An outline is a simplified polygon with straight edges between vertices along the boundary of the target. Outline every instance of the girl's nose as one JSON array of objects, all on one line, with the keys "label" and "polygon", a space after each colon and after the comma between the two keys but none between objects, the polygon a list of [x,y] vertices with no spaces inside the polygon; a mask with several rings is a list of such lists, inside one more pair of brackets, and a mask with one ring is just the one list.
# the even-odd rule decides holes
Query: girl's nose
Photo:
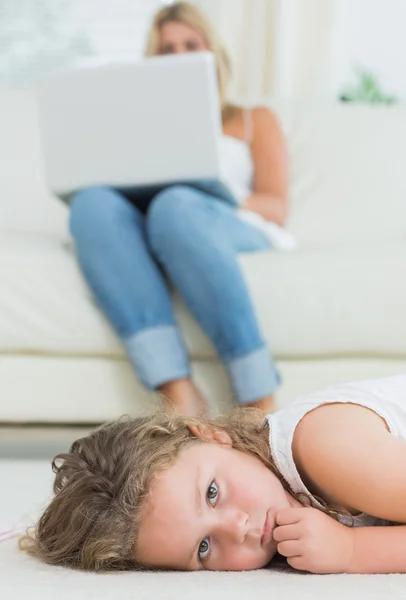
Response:
[{"label": "girl's nose", "polygon": [[234,540],[233,541],[240,544],[244,542],[248,531],[248,525],[249,519],[246,512],[231,508],[224,511],[219,517],[219,528],[223,534],[225,534]]}]

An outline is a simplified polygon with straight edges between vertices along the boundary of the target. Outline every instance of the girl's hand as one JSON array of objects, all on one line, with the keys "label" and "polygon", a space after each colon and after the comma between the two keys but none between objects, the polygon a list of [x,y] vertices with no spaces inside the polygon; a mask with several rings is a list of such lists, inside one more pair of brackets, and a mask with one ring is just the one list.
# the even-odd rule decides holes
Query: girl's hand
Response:
[{"label": "girl's hand", "polygon": [[316,509],[307,507],[285,509],[279,512],[276,519],[277,525],[273,532],[273,536],[278,545],[277,549],[280,554],[287,557],[289,565],[296,569],[318,574],[333,573],[344,573],[350,571],[350,564],[353,558],[354,550],[353,530],[339,523],[327,515]]}]

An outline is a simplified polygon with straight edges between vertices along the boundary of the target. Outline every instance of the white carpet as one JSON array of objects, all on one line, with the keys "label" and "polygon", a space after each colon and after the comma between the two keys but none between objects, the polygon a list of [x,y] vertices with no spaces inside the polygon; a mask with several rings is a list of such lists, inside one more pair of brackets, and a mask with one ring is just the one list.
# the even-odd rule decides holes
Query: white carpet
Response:
[{"label": "white carpet", "polygon": [[[287,570],[266,570],[243,573],[126,573],[97,575],[72,571],[40,564],[19,552],[15,539],[0,543],[0,599],[27,598],[37,600],[86,600],[93,598],[110,600],[177,599],[209,600],[270,599],[307,600],[324,597],[329,600],[358,598],[372,600],[384,597],[394,600],[406,598],[406,575],[376,576],[320,576],[297,573]],[[52,476],[48,463],[40,461],[0,461],[0,524],[6,525],[18,520],[22,515],[33,514],[40,509],[49,494]]]}]

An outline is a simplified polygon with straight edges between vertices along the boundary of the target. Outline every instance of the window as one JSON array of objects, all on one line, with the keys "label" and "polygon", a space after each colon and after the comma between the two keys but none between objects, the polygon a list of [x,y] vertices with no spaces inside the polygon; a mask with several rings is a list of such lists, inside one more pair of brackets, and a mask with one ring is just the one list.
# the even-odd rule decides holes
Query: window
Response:
[{"label": "window", "polygon": [[30,86],[40,76],[53,69],[78,65],[82,60],[137,57],[142,56],[148,25],[153,14],[162,4],[169,3],[158,0],[0,0],[0,87],[5,88]]},{"label": "window", "polygon": [[404,33],[404,25],[406,17],[406,3],[402,0],[340,0],[335,7],[335,23],[332,40],[331,89],[334,95],[338,96],[352,84],[359,83],[359,71],[371,74],[385,95],[393,96],[402,101],[406,98],[405,60],[406,48],[406,39]]}]

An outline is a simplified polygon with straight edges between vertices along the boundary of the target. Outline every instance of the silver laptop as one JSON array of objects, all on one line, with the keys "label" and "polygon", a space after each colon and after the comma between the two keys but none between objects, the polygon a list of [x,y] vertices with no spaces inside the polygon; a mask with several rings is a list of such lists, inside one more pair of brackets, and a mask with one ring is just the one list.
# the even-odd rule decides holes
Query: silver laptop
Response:
[{"label": "silver laptop", "polygon": [[78,68],[48,76],[36,87],[40,128],[48,187],[58,196],[67,201],[77,189],[97,185],[108,185],[114,187],[158,191],[169,184],[186,183],[211,193],[235,205],[236,201],[231,191],[221,181],[219,149],[221,126],[215,58],[210,52],[154,57],[137,61]]}]

